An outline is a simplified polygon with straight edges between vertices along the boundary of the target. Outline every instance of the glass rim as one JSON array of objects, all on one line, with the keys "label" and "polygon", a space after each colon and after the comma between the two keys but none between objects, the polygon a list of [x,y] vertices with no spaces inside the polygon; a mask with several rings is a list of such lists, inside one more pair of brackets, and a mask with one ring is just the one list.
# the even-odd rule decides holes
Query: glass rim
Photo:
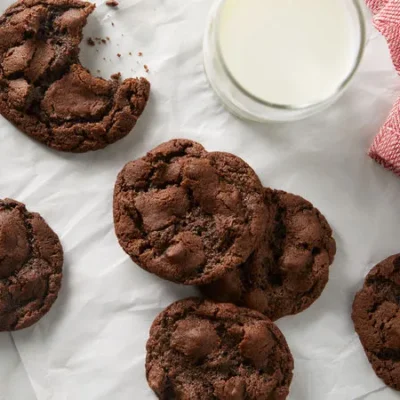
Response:
[{"label": "glass rim", "polygon": [[242,86],[233,75],[228,67],[222,54],[219,32],[220,32],[220,27],[222,8],[223,4],[228,0],[219,0],[215,21],[216,48],[217,54],[225,73],[237,89],[243,94],[260,104],[269,107],[282,110],[303,111],[321,106],[325,103],[342,92],[349,84],[360,66],[365,51],[367,36],[367,30],[366,21],[360,0],[350,0],[356,9],[359,23],[360,43],[359,41],[357,56],[354,64],[351,70],[347,76],[332,95],[320,101],[300,106],[275,103],[267,101],[253,94]]}]

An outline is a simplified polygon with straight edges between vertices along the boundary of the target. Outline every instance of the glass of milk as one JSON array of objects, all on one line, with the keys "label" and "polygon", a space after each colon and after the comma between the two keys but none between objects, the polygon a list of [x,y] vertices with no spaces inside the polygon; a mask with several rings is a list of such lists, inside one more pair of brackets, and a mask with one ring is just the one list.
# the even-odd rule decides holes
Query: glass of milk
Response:
[{"label": "glass of milk", "polygon": [[211,11],[204,40],[204,61],[206,74],[212,87],[229,111],[242,118],[261,122],[294,120],[304,118],[325,108],[334,102],[344,91],[352,79],[361,61],[366,41],[366,25],[362,0],[217,0]]}]

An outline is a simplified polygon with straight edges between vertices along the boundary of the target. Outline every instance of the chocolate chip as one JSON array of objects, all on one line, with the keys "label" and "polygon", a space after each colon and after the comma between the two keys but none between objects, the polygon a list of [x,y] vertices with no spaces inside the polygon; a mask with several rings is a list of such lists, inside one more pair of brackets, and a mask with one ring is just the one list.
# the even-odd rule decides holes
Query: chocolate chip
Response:
[{"label": "chocolate chip", "polygon": [[208,320],[194,319],[188,319],[186,320],[182,320],[177,322],[175,331],[173,333],[171,339],[171,346],[176,350],[182,353],[189,358],[196,362],[210,354],[218,348],[220,340],[212,324]]}]

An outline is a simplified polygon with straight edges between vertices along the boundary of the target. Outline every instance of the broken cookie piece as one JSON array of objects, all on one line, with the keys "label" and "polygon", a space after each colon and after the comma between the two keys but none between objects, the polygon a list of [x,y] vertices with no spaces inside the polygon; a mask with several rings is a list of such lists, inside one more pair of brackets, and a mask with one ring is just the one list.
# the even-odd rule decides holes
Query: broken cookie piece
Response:
[{"label": "broken cookie piece", "polygon": [[[82,39],[82,31],[95,5],[78,0],[26,0],[19,2],[8,8],[0,19],[0,113],[28,135],[54,149],[71,152],[83,152],[100,149],[124,137],[132,130],[145,107],[150,94],[150,83],[145,79],[128,79],[121,82],[115,79],[109,81],[93,77],[79,62],[79,46]],[[88,43],[92,45],[94,41],[89,39]]]}]

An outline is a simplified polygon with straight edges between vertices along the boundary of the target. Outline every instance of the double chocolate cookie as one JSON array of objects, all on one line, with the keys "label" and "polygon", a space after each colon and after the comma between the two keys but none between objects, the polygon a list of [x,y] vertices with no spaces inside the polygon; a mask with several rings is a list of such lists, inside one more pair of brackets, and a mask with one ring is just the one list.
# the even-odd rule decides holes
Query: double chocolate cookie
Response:
[{"label": "double chocolate cookie", "polygon": [[225,153],[207,153],[200,144],[187,140],[173,140],[159,146],[140,159],[127,164],[120,173],[116,183],[114,197],[114,216],[116,233],[122,247],[139,266],[161,277],[175,282],[187,284],[205,284],[216,280],[245,261],[258,244],[266,222],[265,209],[261,184],[255,173],[244,161],[233,155]]},{"label": "double chocolate cookie", "polygon": [[219,304],[212,302],[193,298],[180,301],[171,305],[158,316],[151,327],[147,348],[146,373],[149,384],[159,398],[165,400],[179,399],[192,400],[283,400],[287,398],[292,377],[293,359],[284,337],[277,327],[267,318],[258,312],[228,304]]},{"label": "double chocolate cookie", "polygon": [[358,292],[354,299],[352,317],[355,327],[368,358],[376,374],[389,386],[400,391],[400,254],[388,258],[373,268],[366,277],[363,288]]},{"label": "double chocolate cookie", "polygon": [[267,222],[260,245],[247,261],[238,268],[231,271],[218,281],[205,286],[201,287],[202,292],[207,296],[217,301],[231,302],[257,310],[275,320],[287,315],[299,313],[311,305],[321,294],[329,279],[329,267],[332,263],[336,252],[336,245],[332,235],[332,230],[323,215],[307,201],[298,196],[280,191],[264,189],[265,196],[264,200],[267,211]]},{"label": "double chocolate cookie", "polygon": [[0,113],[28,135],[54,149],[71,152],[83,152],[100,149],[126,136],[132,129],[144,109],[149,96],[150,86],[146,79],[127,79],[121,83],[117,80],[108,81],[91,76],[89,72],[82,67],[79,60],[79,46],[82,39],[82,30],[95,6],[89,3],[78,0],[22,0],[9,7],[0,19]]},{"label": "double chocolate cookie", "polygon": [[13,200],[0,200],[0,331],[12,331],[28,327],[38,321],[43,315],[47,313],[56,299],[61,285],[63,258],[63,252],[58,237],[38,214],[28,212],[24,205]]}]

